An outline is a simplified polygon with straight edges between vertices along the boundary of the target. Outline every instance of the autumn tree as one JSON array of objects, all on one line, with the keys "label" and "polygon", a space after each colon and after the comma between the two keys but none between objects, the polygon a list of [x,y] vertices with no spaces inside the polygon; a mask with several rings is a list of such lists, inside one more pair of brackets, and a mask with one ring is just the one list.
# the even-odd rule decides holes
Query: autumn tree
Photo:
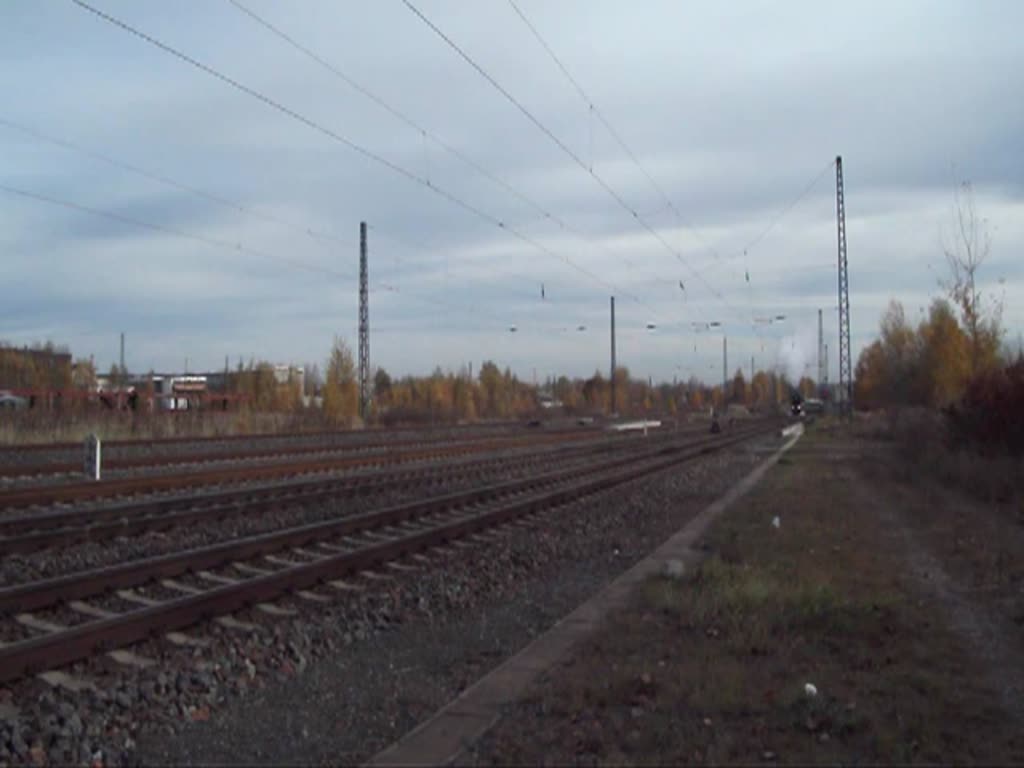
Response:
[{"label": "autumn tree", "polygon": [[326,373],[323,391],[323,408],[325,416],[331,421],[338,423],[351,424],[358,412],[358,392],[355,365],[350,348],[341,337],[335,336],[330,355],[326,367]]},{"label": "autumn tree", "polygon": [[816,385],[813,379],[805,375],[800,378],[797,384],[796,388],[802,398],[806,399],[815,397],[816,391]]},{"label": "autumn tree", "polygon": [[985,370],[989,370],[998,363],[998,354],[1002,332],[1001,325],[1002,304],[994,299],[985,299],[978,284],[978,272],[989,256],[991,243],[986,220],[979,218],[975,205],[972,185],[965,181],[955,190],[952,234],[945,237],[944,250],[949,271],[948,278],[939,282],[960,311],[963,328],[968,340],[969,373],[972,377]]},{"label": "autumn tree", "polygon": [[374,393],[375,399],[384,402],[388,402],[392,386],[392,381],[390,376],[385,369],[378,367],[374,375]]},{"label": "autumn tree", "polygon": [[733,378],[730,394],[730,402],[738,404],[745,404],[747,401],[747,384],[742,369],[738,368]]},{"label": "autumn tree", "polygon": [[72,366],[72,378],[71,383],[75,388],[90,391],[95,391],[97,382],[97,374],[94,363],[91,359],[77,359]]},{"label": "autumn tree", "polygon": [[111,365],[107,375],[107,379],[112,389],[120,389],[124,387],[127,381],[127,374],[125,370],[120,367],[116,362]]},{"label": "autumn tree", "polygon": [[704,397],[701,388],[698,386],[689,389],[688,394],[689,405],[694,410],[701,410],[704,406]]},{"label": "autumn tree", "polygon": [[296,370],[289,368],[286,380],[282,382],[278,379],[275,371],[271,402],[271,409],[280,412],[290,412],[299,409],[302,404],[302,385]]},{"label": "autumn tree", "polygon": [[881,349],[884,355],[884,375],[879,379],[884,388],[882,395],[883,400],[894,403],[909,403],[916,383],[915,358],[915,335],[905,316],[904,308],[900,302],[891,301],[888,308],[881,321],[880,332]]},{"label": "autumn tree", "polygon": [[452,399],[456,418],[461,421],[474,421],[477,416],[475,395],[473,382],[466,373],[461,373],[451,379]]},{"label": "autumn tree", "polygon": [[[567,410],[571,412],[575,410],[579,404],[580,394],[575,382],[572,381],[565,376],[561,376],[552,384],[552,393],[555,399],[559,400]],[[581,383],[579,389],[583,388]]]},{"label": "autumn tree", "polygon": [[885,394],[887,373],[886,368],[886,356],[881,341],[876,340],[862,350],[858,358],[854,374],[854,401],[858,407],[867,410],[874,410],[885,405],[886,398]]},{"label": "autumn tree", "polygon": [[761,406],[770,404],[773,399],[773,382],[767,373],[763,371],[757,371],[754,376],[751,383],[751,402],[756,405]]},{"label": "autumn tree", "polygon": [[304,386],[305,390],[303,394],[308,397],[312,397],[319,394],[323,385],[323,377],[318,363],[306,364],[305,366],[305,379]]},{"label": "autumn tree", "polygon": [[[628,368],[623,366],[617,366],[614,372],[615,380],[615,388],[614,392],[615,402],[611,403],[611,413],[629,413],[629,372]],[[609,399],[612,394],[609,391]]]},{"label": "autumn tree", "polygon": [[478,378],[484,397],[484,415],[493,418],[502,414],[503,387],[503,378],[500,370],[494,362],[488,360],[481,365]]},{"label": "autumn tree", "polygon": [[609,396],[608,388],[608,384],[600,372],[596,370],[592,377],[586,380],[582,387],[582,396],[589,410],[594,411],[603,411],[607,408],[607,404]]},{"label": "autumn tree", "polygon": [[914,329],[907,322],[899,302],[892,302],[882,319],[880,338],[864,349],[858,360],[855,376],[855,401],[866,408],[900,405],[946,406],[961,396],[970,378],[970,334],[959,325],[952,306],[944,299],[936,299],[931,305],[928,316]]},{"label": "autumn tree", "polygon": [[928,405],[942,407],[951,403],[962,394],[970,374],[970,339],[959,326],[953,308],[944,299],[936,299],[931,305],[927,320],[921,323],[918,332],[919,362],[918,371],[918,394],[921,401]]},{"label": "autumn tree", "polygon": [[912,403],[915,392],[919,389],[918,348],[914,331],[907,322],[902,304],[896,301],[891,301],[880,323],[880,338],[862,351],[857,363],[857,378],[855,402],[862,402],[867,407]]}]

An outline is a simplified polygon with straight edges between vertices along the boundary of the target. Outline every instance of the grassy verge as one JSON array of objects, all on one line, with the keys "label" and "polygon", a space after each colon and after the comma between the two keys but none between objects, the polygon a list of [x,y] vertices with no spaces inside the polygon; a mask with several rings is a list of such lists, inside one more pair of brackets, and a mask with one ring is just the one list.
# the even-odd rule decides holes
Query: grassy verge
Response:
[{"label": "grassy verge", "polygon": [[138,439],[159,439],[179,437],[221,437],[225,436],[343,429],[339,425],[328,422],[318,413],[259,413],[243,410],[232,412],[209,411],[146,413],[112,412],[57,413],[51,412],[0,412],[0,445],[9,445],[79,441],[93,432],[105,440]]},{"label": "grassy verge", "polygon": [[942,605],[928,599],[906,572],[902,540],[852,486],[862,481],[850,456],[851,444],[831,434],[811,431],[749,498],[727,513],[707,537],[709,556],[698,570],[677,581],[663,577],[646,582],[630,609],[614,618],[608,628],[578,650],[567,664],[551,673],[496,728],[481,746],[477,759],[485,763],[666,764],[723,762],[852,763],[1021,762],[1024,751],[1011,718],[1004,713],[980,666],[946,625]]},{"label": "grassy verge", "polygon": [[982,455],[970,447],[950,448],[944,416],[940,413],[923,408],[894,409],[886,415],[862,415],[857,426],[858,433],[867,438],[892,443],[898,452],[901,460],[897,468],[902,472],[904,480],[913,480],[924,473],[949,488],[964,491],[983,503],[991,503],[1014,509],[1020,518],[1024,520],[1024,459],[1006,455]]}]

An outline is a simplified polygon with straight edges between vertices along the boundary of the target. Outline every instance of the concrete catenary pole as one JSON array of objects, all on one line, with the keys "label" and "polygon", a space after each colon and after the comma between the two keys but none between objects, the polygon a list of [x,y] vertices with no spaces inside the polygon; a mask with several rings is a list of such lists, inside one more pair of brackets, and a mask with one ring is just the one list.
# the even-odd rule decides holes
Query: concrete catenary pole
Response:
[{"label": "concrete catenary pole", "polygon": [[826,377],[825,370],[826,360],[825,362],[823,323],[823,310],[819,307],[818,314],[818,381],[819,395],[825,385]]},{"label": "concrete catenary pole", "polygon": [[369,397],[369,331],[368,308],[368,275],[367,252],[367,222],[360,222],[360,261],[359,284],[358,367],[359,383],[359,409],[360,417],[365,421],[368,415]]},{"label": "concrete catenary pole", "polygon": [[610,407],[609,411],[610,415],[614,415],[616,403],[616,350],[615,327],[615,299],[613,295],[610,299],[610,325],[611,369],[610,390],[611,396]]},{"label": "concrete catenary pole", "polygon": [[725,408],[727,401],[727,385],[728,375],[727,352],[727,337],[723,336],[723,358],[722,401],[723,409]]}]

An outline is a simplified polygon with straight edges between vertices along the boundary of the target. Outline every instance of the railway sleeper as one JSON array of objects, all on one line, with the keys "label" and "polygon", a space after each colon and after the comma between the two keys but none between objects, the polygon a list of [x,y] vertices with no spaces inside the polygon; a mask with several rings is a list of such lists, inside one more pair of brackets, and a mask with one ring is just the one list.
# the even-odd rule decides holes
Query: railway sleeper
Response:
[{"label": "railway sleeper", "polygon": [[[746,434],[665,457],[653,458],[649,452],[609,466],[588,467],[581,481],[576,473],[561,473],[571,479],[567,486],[533,494],[521,493],[485,512],[474,515],[453,515],[435,529],[402,537],[377,541],[358,550],[299,564],[236,584],[224,585],[176,599],[160,601],[143,598],[130,590],[122,590],[117,594],[124,599],[145,606],[127,614],[99,620],[10,645],[0,650],[0,682],[28,673],[38,672],[41,665],[62,665],[111,647],[128,645],[158,632],[172,631],[207,618],[228,619],[227,614],[245,605],[271,605],[267,601],[297,589],[304,589],[343,573],[356,573],[365,578],[389,578],[373,569],[422,549],[434,547],[439,540],[465,546],[464,538],[524,516],[533,516],[539,512],[603,490],[747,439],[753,435]],[[271,612],[277,615],[294,614],[294,610],[274,605]]]}]

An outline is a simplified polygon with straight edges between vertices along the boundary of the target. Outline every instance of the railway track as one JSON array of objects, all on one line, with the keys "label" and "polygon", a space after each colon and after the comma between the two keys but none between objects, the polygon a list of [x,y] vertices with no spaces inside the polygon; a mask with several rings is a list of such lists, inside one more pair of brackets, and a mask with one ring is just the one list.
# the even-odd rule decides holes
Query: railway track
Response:
[{"label": "railway track", "polygon": [[290,461],[254,466],[234,466],[202,469],[172,474],[135,476],[97,481],[86,481],[0,490],[0,510],[35,507],[191,487],[198,487],[237,482],[253,482],[367,467],[380,467],[417,461],[448,459],[475,453],[544,444],[559,444],[609,439],[599,432],[567,432],[554,434],[502,437],[466,442],[432,444],[424,448],[382,450],[369,454],[343,455],[339,457]]},{"label": "railway track", "polygon": [[[411,428],[404,429],[373,428],[356,431],[329,430],[292,432],[277,432],[208,436],[187,436],[152,438],[131,438],[106,441],[105,445],[112,449],[155,447],[192,444],[209,445],[225,443],[271,441],[286,441],[325,438],[351,437],[357,439],[366,436],[397,435],[421,432],[434,432],[431,428]],[[0,454],[6,451],[15,451],[19,453],[52,453],[64,451],[78,453],[81,449],[81,443],[76,441],[24,443],[0,446]],[[448,427],[452,432],[505,430],[519,426],[521,422],[513,420],[500,422]]]},{"label": "railway track", "polygon": [[[774,431],[763,426],[728,435],[666,444],[564,470],[350,516],[234,540],[225,543],[63,576],[0,590],[0,617],[13,618],[25,631],[44,632],[0,647],[0,683],[68,664],[107,651],[294,593],[315,602],[330,598],[311,590],[345,586],[339,579],[547,510]],[[65,605],[86,620],[73,626],[62,626],[29,613]],[[94,604],[115,591],[120,604],[133,604],[133,608],[116,612]],[[160,599],[140,594],[151,583],[175,596]]]},{"label": "railway track", "polygon": [[[548,461],[570,462],[627,448],[645,438],[629,437],[565,448],[549,448],[524,455],[505,455],[470,459],[454,464],[449,463],[394,470],[370,471],[344,477],[284,482],[232,489],[159,497],[133,502],[107,504],[95,507],[38,512],[0,517],[0,555],[25,554],[60,545],[135,535],[244,514],[249,515],[301,505],[347,500],[380,492],[421,488],[425,491],[438,482],[467,481],[493,470],[524,471]],[[655,445],[673,437],[669,434],[647,439],[646,445]]]},{"label": "railway track", "polygon": [[[283,445],[267,448],[251,449],[230,453],[220,450],[164,456],[109,457],[103,463],[105,471],[135,470],[201,464],[249,462],[270,460],[283,457],[313,456],[319,454],[354,455],[402,449],[426,448],[452,444],[452,438],[436,438],[416,440],[380,440],[347,444],[292,446]],[[81,473],[83,463],[79,460],[61,460],[57,461],[44,461],[33,464],[0,464],[0,478],[32,477]],[[489,436],[456,438],[458,443],[465,444],[498,440],[520,441],[533,438],[536,436],[511,435],[504,437]],[[580,435],[581,429],[571,431],[565,430],[547,434]],[[109,455],[111,444],[104,444],[104,449]],[[77,444],[76,450],[79,454],[83,448]]]}]

